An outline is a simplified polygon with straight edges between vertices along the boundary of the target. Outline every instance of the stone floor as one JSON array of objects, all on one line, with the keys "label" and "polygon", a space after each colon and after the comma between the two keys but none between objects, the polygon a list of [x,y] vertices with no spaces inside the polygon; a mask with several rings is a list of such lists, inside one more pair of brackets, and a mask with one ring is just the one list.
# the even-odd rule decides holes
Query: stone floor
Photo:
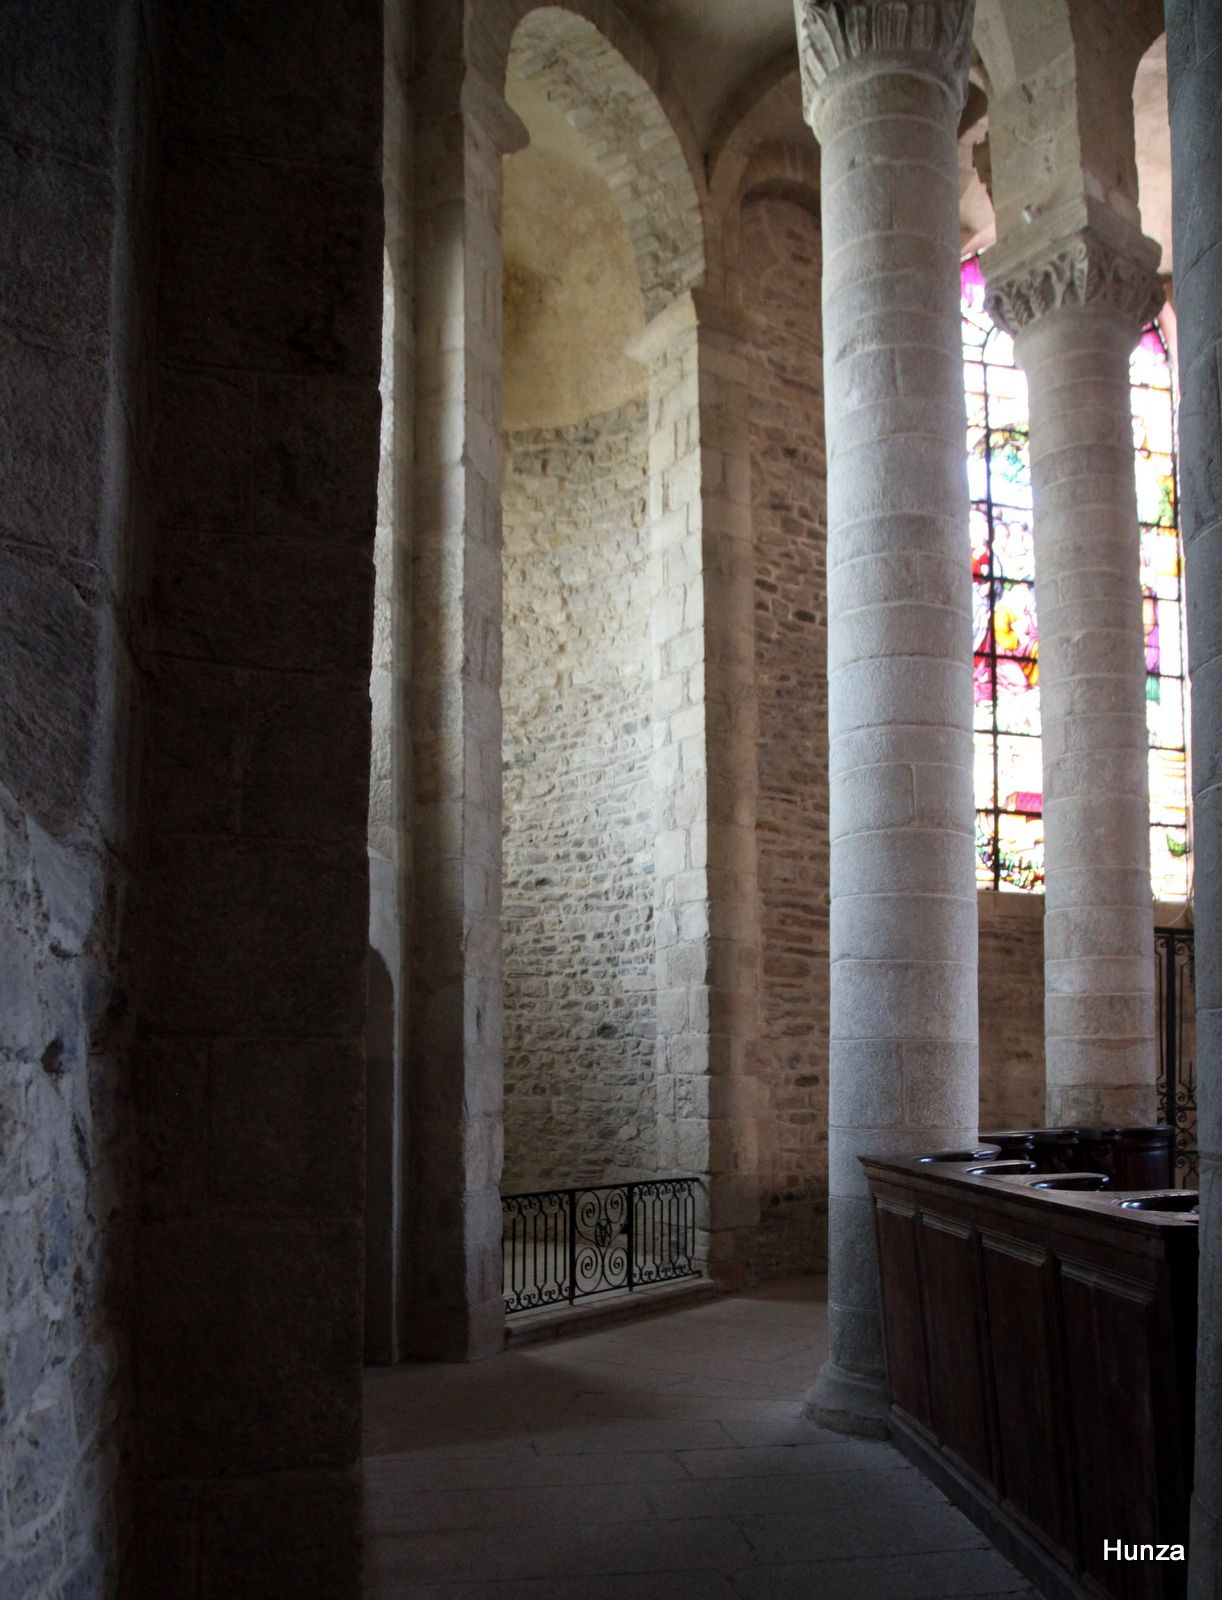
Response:
[{"label": "stone floor", "polygon": [[476,1365],[415,1367],[370,1372],[366,1385],[365,1460],[368,1594],[378,1600],[827,1600],[947,1600],[951,1597],[1039,1597],[961,1514],[887,1443],[844,1439],[800,1419],[800,1401],[823,1357],[826,1334],[821,1280],[802,1280],[524,1349]]}]

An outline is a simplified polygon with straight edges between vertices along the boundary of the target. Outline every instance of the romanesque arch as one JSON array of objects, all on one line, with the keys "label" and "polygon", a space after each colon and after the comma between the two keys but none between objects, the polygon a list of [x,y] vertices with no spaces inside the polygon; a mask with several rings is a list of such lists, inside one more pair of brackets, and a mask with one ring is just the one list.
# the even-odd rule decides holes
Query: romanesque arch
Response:
[{"label": "romanesque arch", "polygon": [[[681,195],[664,196],[667,129],[655,96],[589,22],[555,7],[531,12],[515,30],[508,58],[507,99],[529,132],[529,144],[503,161],[502,424],[502,917],[505,1196],[594,1184],[657,1171],[656,1020],[653,711],[648,473],[650,431],[647,374],[626,352],[655,305],[672,301],[701,239],[676,214],[654,227],[654,207],[680,209]],[[522,1264],[522,1292],[550,1293],[553,1253],[535,1249],[548,1211]],[[630,120],[644,116],[659,145],[644,150],[628,136]],[[547,1280],[527,1284],[542,1260]]]},{"label": "romanesque arch", "polygon": [[574,0],[562,5],[536,5],[533,0],[499,0],[495,6],[481,9],[480,58],[489,81],[502,86],[509,70],[539,83],[564,113],[580,125],[623,212],[637,259],[647,317],[658,313],[678,293],[703,282],[706,270],[705,231],[706,188],[702,155],[681,103],[671,90],[655,52],[612,0]]},{"label": "romanesque arch", "polygon": [[587,16],[554,5],[530,10],[515,28],[508,56],[508,70],[543,90],[546,96],[581,133],[621,210],[633,249],[647,319],[665,308],[678,294],[703,281],[705,270],[702,204],[695,173],[668,108],[620,49]]}]

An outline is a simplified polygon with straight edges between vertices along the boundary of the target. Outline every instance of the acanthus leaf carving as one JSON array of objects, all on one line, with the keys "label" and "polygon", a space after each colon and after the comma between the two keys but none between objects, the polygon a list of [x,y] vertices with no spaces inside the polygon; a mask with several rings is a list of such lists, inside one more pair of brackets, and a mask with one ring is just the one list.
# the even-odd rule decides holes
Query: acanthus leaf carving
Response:
[{"label": "acanthus leaf carving", "polygon": [[1160,310],[1165,296],[1155,272],[1147,265],[1118,250],[1088,229],[1069,239],[1051,245],[1043,257],[998,280],[989,280],[984,306],[995,323],[1012,336],[1050,312],[1071,305],[1110,309],[1131,323],[1135,336]]},{"label": "acanthus leaf carving", "polygon": [[872,57],[912,57],[914,66],[932,67],[954,93],[961,97],[965,92],[971,49],[971,37],[975,0],[794,0],[804,106],[807,119],[814,126],[826,80],[843,65]]}]

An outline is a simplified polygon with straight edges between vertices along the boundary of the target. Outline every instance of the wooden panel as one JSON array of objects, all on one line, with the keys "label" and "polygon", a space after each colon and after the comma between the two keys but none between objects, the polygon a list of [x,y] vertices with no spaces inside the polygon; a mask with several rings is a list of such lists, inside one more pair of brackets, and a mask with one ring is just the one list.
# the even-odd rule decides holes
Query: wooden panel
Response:
[{"label": "wooden panel", "polygon": [[[1197,1230],[1178,1219],[1123,1212],[1093,1195],[1048,1195],[965,1177],[900,1158],[867,1164],[885,1248],[881,1250],[890,1360],[902,1388],[908,1373],[918,1397],[896,1407],[896,1430],[932,1474],[1046,1593],[1101,1600],[1183,1600],[1187,1576],[1181,1563],[1103,1561],[1104,1539],[1131,1545],[1185,1544],[1193,1421]],[[925,1328],[912,1315],[914,1236],[917,1280],[924,1302]],[[921,1363],[927,1376],[928,1421],[918,1419]],[[902,1292],[885,1284],[893,1272]]]},{"label": "wooden panel", "polygon": [[875,1209],[876,1233],[880,1265],[882,1316],[889,1386],[893,1402],[926,1428],[931,1427],[923,1317],[919,1277],[915,1209],[893,1200],[877,1199]]},{"label": "wooden panel", "polygon": [[922,1215],[921,1250],[924,1278],[931,1409],[936,1430],[946,1448],[961,1464],[985,1479],[992,1479],[988,1394],[981,1325],[981,1307],[974,1230],[966,1224],[926,1213]]},{"label": "wooden panel", "polygon": [[982,1264],[989,1331],[994,1410],[997,1422],[998,1486],[1004,1502],[1021,1523],[1068,1564],[1075,1562],[1071,1473],[1065,1451],[1067,1424],[1057,1369],[1056,1278],[1048,1250],[982,1231]]},{"label": "wooden panel", "polygon": [[1117,1600],[1160,1600],[1183,1590],[1183,1568],[1155,1563],[1120,1564],[1103,1560],[1103,1541],[1121,1539],[1126,1545],[1186,1540],[1186,1533],[1175,1528],[1176,1514],[1159,1494],[1159,1425],[1155,1376],[1157,1319],[1154,1292],[1144,1284],[1073,1263],[1061,1262],[1061,1297],[1074,1464],[1084,1574]]}]

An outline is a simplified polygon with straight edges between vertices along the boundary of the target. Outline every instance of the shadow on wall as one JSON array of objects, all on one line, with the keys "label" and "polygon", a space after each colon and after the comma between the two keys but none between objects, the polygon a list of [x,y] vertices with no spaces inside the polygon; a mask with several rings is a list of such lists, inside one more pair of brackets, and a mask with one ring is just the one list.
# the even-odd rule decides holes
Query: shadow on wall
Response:
[{"label": "shadow on wall", "polygon": [[382,956],[371,946],[368,953],[366,1050],[365,1362],[371,1365],[390,1364],[394,1359],[394,1248],[395,1187],[394,1176],[395,1076],[395,1001],[393,980]]}]

